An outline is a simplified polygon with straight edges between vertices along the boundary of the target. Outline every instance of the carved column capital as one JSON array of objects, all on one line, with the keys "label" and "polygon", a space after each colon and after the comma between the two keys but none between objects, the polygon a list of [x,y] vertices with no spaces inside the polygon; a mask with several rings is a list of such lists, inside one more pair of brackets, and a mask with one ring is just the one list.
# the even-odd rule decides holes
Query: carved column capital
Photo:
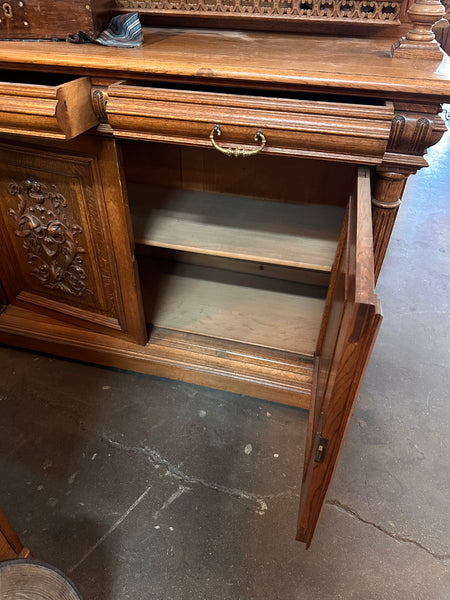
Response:
[{"label": "carved column capital", "polygon": [[424,156],[428,148],[438,142],[447,129],[445,123],[438,113],[440,106],[415,106],[399,104],[395,108],[395,113],[392,120],[390,135],[387,146],[387,150],[383,158],[383,165],[388,168],[396,167],[409,170],[410,174],[427,165]]},{"label": "carved column capital", "polygon": [[[396,112],[393,117],[388,145],[388,151],[414,155],[423,155],[429,147],[438,141],[442,136],[445,130],[445,124],[439,116],[416,112]],[[438,131],[440,134],[437,138]]]}]

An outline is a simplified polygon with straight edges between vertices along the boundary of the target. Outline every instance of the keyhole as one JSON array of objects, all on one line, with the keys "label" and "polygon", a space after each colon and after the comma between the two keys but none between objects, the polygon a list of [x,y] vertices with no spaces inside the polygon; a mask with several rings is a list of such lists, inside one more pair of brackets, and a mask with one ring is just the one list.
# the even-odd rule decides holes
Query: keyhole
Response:
[{"label": "keyhole", "polygon": [[3,9],[4,15],[8,18],[12,18],[13,16],[13,11],[11,5],[8,3],[3,3],[2,7]]}]

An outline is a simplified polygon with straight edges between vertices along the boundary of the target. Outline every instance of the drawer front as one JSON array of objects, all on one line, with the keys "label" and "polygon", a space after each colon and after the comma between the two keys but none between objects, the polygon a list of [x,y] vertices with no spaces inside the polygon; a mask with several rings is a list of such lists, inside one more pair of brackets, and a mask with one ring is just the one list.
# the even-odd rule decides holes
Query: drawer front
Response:
[{"label": "drawer front", "polygon": [[[28,83],[26,74],[19,74],[19,81],[13,81],[17,78],[15,73],[11,73],[10,77],[11,81],[0,81],[0,133],[15,134],[45,138],[71,139],[96,125],[98,121],[94,113],[90,99],[91,84],[89,78],[83,77],[70,80],[41,74],[30,74]],[[1,77],[6,80],[8,74],[2,72]]]},{"label": "drawer front", "polygon": [[223,93],[188,91],[154,88],[120,82],[109,87],[106,109],[108,120],[116,136],[208,147],[215,144],[232,155],[252,153],[259,149],[265,153],[297,155],[306,157],[374,164],[381,162],[388,140],[393,112],[392,104],[377,105],[290,98],[264,97]]}]

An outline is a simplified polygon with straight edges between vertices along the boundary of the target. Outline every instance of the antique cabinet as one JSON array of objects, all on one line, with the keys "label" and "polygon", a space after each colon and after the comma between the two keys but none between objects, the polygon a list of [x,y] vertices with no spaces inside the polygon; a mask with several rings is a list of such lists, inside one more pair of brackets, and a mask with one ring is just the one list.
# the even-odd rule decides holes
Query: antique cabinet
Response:
[{"label": "antique cabinet", "polygon": [[[251,31],[247,16],[233,14],[226,23],[241,29],[146,28],[143,48],[128,50],[51,43],[0,42],[0,302],[0,342],[230,390],[310,410],[297,538],[310,544],[382,318],[375,287],[408,175],[426,165],[425,150],[439,140],[446,128],[439,114],[442,103],[450,98],[449,62],[434,41],[430,29],[442,9],[438,1],[409,6],[401,2],[375,3],[373,19],[359,6],[350,24],[341,2],[330,4],[332,12],[304,20],[311,33]],[[261,28],[293,26],[302,19],[284,14],[282,26],[276,11],[260,18]],[[173,17],[188,25],[196,17],[216,26],[223,3],[210,16],[178,14]],[[350,35],[352,28],[369,23],[370,36]],[[340,36],[312,34],[313,28],[334,29]],[[390,27],[380,33],[380,20]]]}]

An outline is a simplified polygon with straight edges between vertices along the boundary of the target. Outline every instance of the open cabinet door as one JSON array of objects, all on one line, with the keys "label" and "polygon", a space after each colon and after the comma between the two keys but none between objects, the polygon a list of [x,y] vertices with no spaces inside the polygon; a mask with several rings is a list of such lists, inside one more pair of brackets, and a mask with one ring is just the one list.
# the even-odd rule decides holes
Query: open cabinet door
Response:
[{"label": "open cabinet door", "polygon": [[370,186],[369,169],[362,167],[359,171],[354,191],[350,199],[329,290],[317,351],[315,382],[309,420],[297,536],[298,540],[310,545],[338,459],[347,427],[351,418],[360,387],[382,318],[379,301],[374,292],[374,276]]}]

